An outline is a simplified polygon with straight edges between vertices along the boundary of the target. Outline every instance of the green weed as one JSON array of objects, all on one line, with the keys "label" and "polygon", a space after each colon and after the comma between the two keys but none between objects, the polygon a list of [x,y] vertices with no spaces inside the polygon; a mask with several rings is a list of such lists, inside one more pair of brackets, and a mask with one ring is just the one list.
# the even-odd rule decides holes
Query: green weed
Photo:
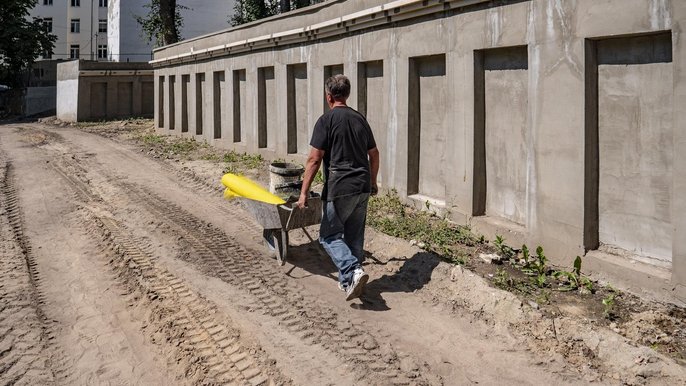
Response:
[{"label": "green weed", "polygon": [[[543,252],[543,248],[539,245],[536,250],[536,255],[534,259],[530,260],[529,261],[527,257],[528,263],[521,269],[525,274],[532,277],[532,281],[537,287],[542,288],[546,286],[547,278],[547,273],[548,269],[547,264],[547,258]],[[527,249],[527,255],[528,253],[528,247]]]},{"label": "green weed", "polygon": [[217,154],[213,153],[207,153],[209,154],[204,154],[201,158],[202,160],[211,161],[218,161],[220,157]]},{"label": "green weed", "polygon": [[517,255],[516,251],[505,243],[505,239],[500,235],[496,235],[496,239],[494,242],[494,244],[501,257],[509,261],[513,259]]},{"label": "green weed", "polygon": [[191,139],[181,138],[177,138],[167,145],[164,152],[169,153],[176,155],[187,155],[197,150],[204,145],[204,146],[208,146],[204,143],[201,143],[192,138]]},{"label": "green weed", "polygon": [[550,302],[550,291],[543,289],[542,289],[536,297],[535,300],[539,305],[543,305],[551,303]]},{"label": "green weed", "polygon": [[603,316],[608,319],[613,320],[616,316],[616,298],[617,294],[615,289],[610,286],[608,286],[609,293],[603,298],[602,302],[604,309]]},{"label": "green weed", "polygon": [[521,263],[523,267],[525,267],[529,266],[530,261],[529,263],[530,253],[528,247],[524,244],[521,249],[522,256]]},{"label": "green weed", "polygon": [[511,287],[513,282],[508,273],[508,272],[503,269],[497,269],[496,273],[494,277],[493,282],[495,286],[501,289],[507,290]]},{"label": "green weed", "polygon": [[573,264],[573,268],[572,272],[560,270],[554,272],[553,276],[559,280],[561,279],[565,281],[565,285],[558,289],[562,291],[567,291],[578,290],[583,288],[590,292],[594,292],[593,283],[586,277],[582,276],[581,271],[581,267],[582,261],[580,256],[577,256]]}]

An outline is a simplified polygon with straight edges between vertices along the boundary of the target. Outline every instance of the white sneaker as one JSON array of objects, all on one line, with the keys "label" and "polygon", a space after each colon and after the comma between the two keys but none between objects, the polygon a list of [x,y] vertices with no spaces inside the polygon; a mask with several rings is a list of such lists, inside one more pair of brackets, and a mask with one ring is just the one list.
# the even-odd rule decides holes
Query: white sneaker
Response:
[{"label": "white sneaker", "polygon": [[338,284],[338,289],[343,292],[347,292],[346,287],[344,287],[339,281]]},{"label": "white sneaker", "polygon": [[346,300],[349,301],[360,296],[363,290],[363,289],[369,278],[369,275],[364,272],[360,267],[354,271],[353,275],[353,279],[351,284],[346,291],[347,295]]}]

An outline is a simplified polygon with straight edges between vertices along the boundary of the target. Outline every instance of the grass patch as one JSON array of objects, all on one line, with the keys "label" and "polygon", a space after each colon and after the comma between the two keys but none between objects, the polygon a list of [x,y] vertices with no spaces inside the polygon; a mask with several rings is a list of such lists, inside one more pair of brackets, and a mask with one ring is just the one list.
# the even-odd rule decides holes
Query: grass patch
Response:
[{"label": "grass patch", "polygon": [[408,240],[415,240],[419,243],[423,243],[425,249],[440,255],[450,262],[463,265],[467,257],[464,251],[463,246],[473,247],[484,242],[483,237],[478,237],[472,233],[470,227],[457,225],[437,216],[431,212],[417,210],[404,205],[400,200],[397,191],[393,190],[387,194],[375,196],[370,199],[368,211],[367,224],[386,234]]},{"label": "grass patch", "polygon": [[156,145],[163,144],[166,142],[164,138],[164,137],[154,134],[146,134],[139,137],[140,142],[141,142],[146,145]]},{"label": "grass patch", "polygon": [[[160,154],[169,158],[175,157],[188,158],[192,158],[198,150],[208,148],[210,147],[207,143],[197,141],[193,138],[182,138],[174,136],[165,136],[152,133],[146,133],[134,138],[140,143],[147,147],[150,147]],[[206,157],[205,153],[202,157]]]},{"label": "grass patch", "polygon": [[221,159],[226,165],[224,169],[224,173],[239,173],[242,171],[250,169],[258,169],[263,167],[265,160],[260,154],[239,153],[232,150],[232,151],[224,153]]}]

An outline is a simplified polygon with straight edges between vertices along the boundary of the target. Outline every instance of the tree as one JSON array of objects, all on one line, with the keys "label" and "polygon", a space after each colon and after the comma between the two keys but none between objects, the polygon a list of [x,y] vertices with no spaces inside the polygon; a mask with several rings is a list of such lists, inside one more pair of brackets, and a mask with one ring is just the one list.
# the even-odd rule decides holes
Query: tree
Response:
[{"label": "tree", "polygon": [[234,7],[234,13],[228,22],[233,26],[236,26],[288,11],[305,7],[323,1],[321,0],[237,0]]},{"label": "tree", "polygon": [[176,0],[152,0],[144,6],[150,10],[146,16],[137,16],[137,21],[141,26],[145,35],[149,42],[155,39],[155,46],[158,47],[178,42],[181,38],[180,30],[183,25],[183,21],[180,12],[183,9],[188,9],[187,7],[177,4]]},{"label": "tree", "polygon": [[22,75],[26,72],[39,56],[48,53],[52,54],[57,36],[47,32],[42,20],[35,18],[28,20],[30,10],[36,5],[37,0],[2,0],[3,4],[0,8],[0,83],[15,87],[22,86]]}]

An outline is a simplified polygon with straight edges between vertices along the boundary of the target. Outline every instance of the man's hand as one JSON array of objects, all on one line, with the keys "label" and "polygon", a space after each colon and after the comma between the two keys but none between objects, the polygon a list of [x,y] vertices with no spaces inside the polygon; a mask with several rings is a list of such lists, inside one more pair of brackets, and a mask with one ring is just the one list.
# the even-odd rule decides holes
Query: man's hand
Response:
[{"label": "man's hand", "polygon": [[299,199],[297,203],[298,207],[302,209],[306,207],[307,200],[311,184],[314,179],[315,175],[319,169],[324,155],[325,154],[324,150],[316,149],[318,148],[311,147],[310,152],[306,165]]},{"label": "man's hand", "polygon": [[376,183],[373,183],[371,186],[371,196],[374,196],[378,194],[378,187]]},{"label": "man's hand", "polygon": [[297,206],[301,209],[305,208],[307,203],[307,195],[305,195],[301,193],[299,197],[299,199],[297,203]]}]

